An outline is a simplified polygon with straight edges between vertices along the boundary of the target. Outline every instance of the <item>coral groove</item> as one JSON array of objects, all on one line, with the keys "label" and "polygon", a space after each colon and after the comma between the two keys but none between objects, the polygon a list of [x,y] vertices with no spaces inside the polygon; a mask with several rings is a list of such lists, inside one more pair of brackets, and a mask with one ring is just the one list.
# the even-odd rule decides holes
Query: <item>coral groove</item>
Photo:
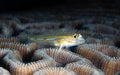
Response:
[{"label": "coral groove", "polygon": [[120,65],[119,61],[120,63],[120,57],[119,59],[120,53],[119,49],[113,46],[108,45],[94,44],[85,44],[80,46],[79,46],[76,51],[76,53],[77,53],[88,59],[92,61],[95,66],[99,68],[103,71],[104,71],[106,75],[113,75],[118,71],[120,71],[119,63]]}]

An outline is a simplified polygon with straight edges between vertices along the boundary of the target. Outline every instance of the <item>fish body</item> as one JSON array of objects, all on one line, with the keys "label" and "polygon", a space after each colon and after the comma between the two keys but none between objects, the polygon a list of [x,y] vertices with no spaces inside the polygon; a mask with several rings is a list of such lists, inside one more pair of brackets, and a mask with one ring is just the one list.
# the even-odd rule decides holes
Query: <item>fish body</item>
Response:
[{"label": "fish body", "polygon": [[83,38],[81,34],[69,34],[65,35],[45,35],[35,36],[28,38],[33,42],[47,42],[55,44],[53,45],[59,47],[59,49],[64,48],[62,47],[68,48],[72,46],[80,45],[81,44],[85,43],[85,39]]}]

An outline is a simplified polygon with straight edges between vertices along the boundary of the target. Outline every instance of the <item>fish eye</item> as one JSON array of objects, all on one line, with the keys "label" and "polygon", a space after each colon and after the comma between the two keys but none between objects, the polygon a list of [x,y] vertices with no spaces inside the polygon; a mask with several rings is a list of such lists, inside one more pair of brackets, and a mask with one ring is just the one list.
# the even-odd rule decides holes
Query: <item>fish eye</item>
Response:
[{"label": "fish eye", "polygon": [[76,38],[76,35],[74,35],[74,38]]},{"label": "fish eye", "polygon": [[74,33],[73,38],[77,38],[77,35],[75,34]]}]

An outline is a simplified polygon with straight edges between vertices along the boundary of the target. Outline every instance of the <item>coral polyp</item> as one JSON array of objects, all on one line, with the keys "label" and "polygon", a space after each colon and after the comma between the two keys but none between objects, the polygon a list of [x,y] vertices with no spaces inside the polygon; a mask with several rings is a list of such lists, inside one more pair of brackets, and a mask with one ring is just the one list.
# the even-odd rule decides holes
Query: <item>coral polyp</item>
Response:
[{"label": "coral polyp", "polygon": [[86,64],[81,63],[83,64],[70,63],[72,64],[69,64],[65,67],[68,69],[72,70],[73,71],[78,75],[105,75],[104,72],[103,72],[99,69],[96,68],[96,67]]},{"label": "coral polyp", "polygon": [[[87,58],[92,61],[95,66],[100,68],[100,70],[101,68],[103,72],[104,71],[106,75],[113,75],[118,71],[120,70],[119,66],[120,58],[119,59],[120,54],[119,56],[120,52],[119,49],[113,46],[106,45],[94,44],[86,44],[79,46],[77,49],[76,53],[77,53]],[[109,68],[110,67],[112,68]]]},{"label": "coral polyp", "polygon": [[45,68],[37,71],[32,75],[78,75],[76,74],[72,71],[71,70],[60,67],[48,67],[50,68]]},{"label": "coral polyp", "polygon": [[11,49],[18,50],[22,55],[23,56],[30,52],[31,51],[36,49],[36,45],[35,44],[31,44],[27,45],[18,43],[10,43],[4,42],[2,43],[1,41],[0,46],[0,48],[7,48]]},{"label": "coral polyp", "polygon": [[69,51],[62,49],[64,50],[52,49],[42,49],[44,50],[41,49],[36,51],[35,50],[34,57],[35,58],[39,58],[40,60],[41,56],[41,55],[48,56],[55,60],[54,62],[57,63],[54,65],[59,66],[64,66],[70,63],[78,63],[80,61],[84,63],[87,63],[92,64],[90,61],[84,58],[80,57],[80,56]]},{"label": "coral polyp", "polygon": [[53,66],[53,60],[48,57],[42,57],[42,59],[39,59],[35,61],[27,63],[24,63],[22,58],[19,52],[17,51],[13,51],[15,52],[9,52],[3,59],[4,62],[7,63],[7,69],[8,67],[12,75],[32,75],[32,73],[36,70],[44,67]]}]

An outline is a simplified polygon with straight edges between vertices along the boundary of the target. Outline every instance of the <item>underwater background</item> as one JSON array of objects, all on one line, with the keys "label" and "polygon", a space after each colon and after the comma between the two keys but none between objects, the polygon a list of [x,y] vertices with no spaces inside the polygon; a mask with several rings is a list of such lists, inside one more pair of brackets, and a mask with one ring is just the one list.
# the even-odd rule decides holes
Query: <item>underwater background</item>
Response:
[{"label": "underwater background", "polygon": [[[1,0],[0,3],[0,75],[120,75],[120,4],[119,6],[120,1],[118,0],[90,0],[92,1],[87,0],[83,1],[75,0],[46,0],[42,1],[30,0],[17,0],[19,1],[13,0],[12,1],[6,0]],[[71,37],[75,34],[81,34],[84,39],[85,39],[85,43],[79,44],[75,46],[72,46],[68,48],[63,48],[60,50],[58,49],[60,48],[55,46],[54,41],[63,39],[64,36],[64,41],[69,40],[68,36]]]}]

